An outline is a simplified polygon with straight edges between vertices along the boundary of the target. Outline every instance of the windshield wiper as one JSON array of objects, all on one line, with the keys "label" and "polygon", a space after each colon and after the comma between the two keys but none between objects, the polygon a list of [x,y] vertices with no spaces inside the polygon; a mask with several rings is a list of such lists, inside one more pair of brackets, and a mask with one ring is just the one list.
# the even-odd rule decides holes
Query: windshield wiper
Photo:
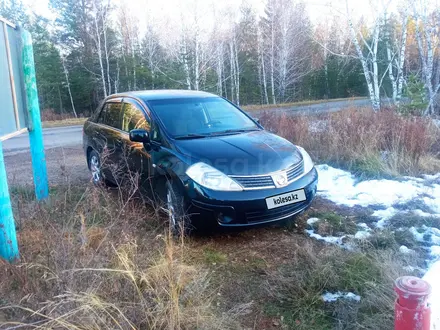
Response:
[{"label": "windshield wiper", "polygon": [[246,129],[230,129],[213,133],[213,135],[233,134],[235,134],[254,131],[261,130],[258,128],[248,128]]},{"label": "windshield wiper", "polygon": [[201,134],[189,133],[191,134],[179,135],[175,136],[174,139],[193,139],[204,138],[210,136],[207,134]]}]

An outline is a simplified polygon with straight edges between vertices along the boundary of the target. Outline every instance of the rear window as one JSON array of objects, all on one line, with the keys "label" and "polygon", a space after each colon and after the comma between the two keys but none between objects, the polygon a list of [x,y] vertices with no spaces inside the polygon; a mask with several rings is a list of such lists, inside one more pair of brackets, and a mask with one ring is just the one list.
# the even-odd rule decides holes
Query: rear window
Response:
[{"label": "rear window", "polygon": [[98,122],[115,128],[120,129],[122,128],[122,116],[121,112],[122,108],[122,103],[106,103],[103,108],[98,119]]}]

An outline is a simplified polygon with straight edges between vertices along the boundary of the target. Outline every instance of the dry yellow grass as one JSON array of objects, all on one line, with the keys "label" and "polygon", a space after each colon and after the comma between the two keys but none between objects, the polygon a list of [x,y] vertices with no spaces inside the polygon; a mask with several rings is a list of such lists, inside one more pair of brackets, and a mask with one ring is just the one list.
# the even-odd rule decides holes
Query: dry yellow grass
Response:
[{"label": "dry yellow grass", "polygon": [[49,329],[63,328],[72,329],[200,329],[236,329],[234,318],[231,314],[226,318],[220,313],[215,313],[212,302],[214,296],[207,270],[201,265],[192,265],[184,262],[186,250],[183,239],[173,240],[166,228],[158,222],[153,210],[132,196],[96,188],[95,187],[58,187],[46,204],[39,204],[20,193],[13,195],[14,203],[21,206],[15,213],[21,224],[18,236],[21,249],[21,261],[12,265],[0,260],[0,290],[2,297],[0,304],[0,328],[23,327]]},{"label": "dry yellow grass", "polygon": [[370,176],[384,176],[417,175],[425,173],[436,173],[438,169],[438,162],[440,158],[440,131],[429,118],[413,117],[405,117],[389,109],[376,113],[368,108],[362,109],[352,108],[345,111],[315,116],[288,116],[284,114],[278,115],[269,111],[263,114],[260,119],[265,128],[275,132],[309,151],[314,159],[320,163],[327,163],[350,170],[359,174]]}]

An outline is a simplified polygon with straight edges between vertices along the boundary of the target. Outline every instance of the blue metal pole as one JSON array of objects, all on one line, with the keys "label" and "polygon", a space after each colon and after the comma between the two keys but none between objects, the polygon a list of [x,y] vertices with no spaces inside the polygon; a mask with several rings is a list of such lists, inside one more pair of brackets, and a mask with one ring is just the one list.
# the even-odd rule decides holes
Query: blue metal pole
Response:
[{"label": "blue metal pole", "polygon": [[29,122],[28,122],[30,145],[32,160],[33,172],[35,188],[35,192],[37,200],[42,200],[48,197],[48,183],[46,161],[44,149],[41,120],[35,71],[33,51],[32,40],[30,33],[28,31],[22,30],[22,53],[23,61],[24,83],[26,91],[28,118]]},{"label": "blue metal pole", "polygon": [[0,140],[0,257],[1,257],[11,262],[19,258],[19,254],[15,226],[9,192],[7,177],[3,152],[2,142]]}]

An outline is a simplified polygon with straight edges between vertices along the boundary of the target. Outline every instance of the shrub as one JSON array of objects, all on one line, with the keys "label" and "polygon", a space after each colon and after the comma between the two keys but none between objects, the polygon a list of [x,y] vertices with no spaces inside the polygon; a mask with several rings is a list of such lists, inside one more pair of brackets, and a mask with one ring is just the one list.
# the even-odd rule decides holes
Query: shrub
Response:
[{"label": "shrub", "polygon": [[329,114],[314,116],[302,115],[298,116],[278,115],[272,112],[265,112],[260,119],[264,127],[307,149],[315,160],[322,163],[327,163],[347,169],[369,177],[403,175],[415,175],[425,172],[435,172],[440,169],[440,165],[436,160],[438,156],[438,143],[440,135],[439,129],[427,118],[408,116],[403,116],[391,109],[385,109],[376,113],[367,108],[364,109],[351,109]]}]

